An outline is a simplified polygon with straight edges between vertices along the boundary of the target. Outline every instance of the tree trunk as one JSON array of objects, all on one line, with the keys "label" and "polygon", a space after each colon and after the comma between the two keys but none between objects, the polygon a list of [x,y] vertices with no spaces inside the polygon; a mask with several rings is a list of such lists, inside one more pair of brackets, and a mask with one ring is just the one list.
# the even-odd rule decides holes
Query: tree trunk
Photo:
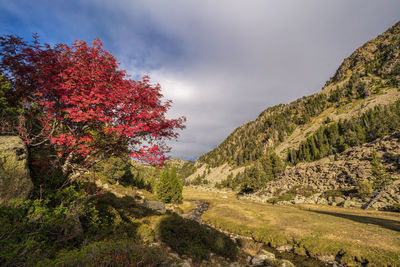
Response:
[{"label": "tree trunk", "polygon": [[363,207],[363,209],[367,209],[369,208],[375,203],[388,191],[388,187],[383,188],[381,191],[379,191],[373,196],[368,204]]},{"label": "tree trunk", "polygon": [[73,156],[73,152],[70,152],[67,157],[62,167],[62,171],[65,176],[67,176],[71,171],[71,163]]}]

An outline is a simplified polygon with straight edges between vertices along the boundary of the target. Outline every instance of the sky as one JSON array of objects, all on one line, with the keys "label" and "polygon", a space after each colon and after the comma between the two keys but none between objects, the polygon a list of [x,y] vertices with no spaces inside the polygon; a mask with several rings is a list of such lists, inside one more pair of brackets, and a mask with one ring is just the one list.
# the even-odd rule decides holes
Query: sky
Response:
[{"label": "sky", "polygon": [[171,142],[171,157],[192,160],[216,147],[237,127],[250,120],[255,120],[260,113],[268,107],[282,103],[288,103],[300,97],[317,92],[334,73],[342,61],[365,42],[375,37],[400,20],[400,0],[337,0],[333,1],[317,0],[218,0],[142,0],[87,0],[83,1],[71,0],[0,0],[0,34],[12,34],[21,36],[29,40],[33,33],[38,33],[42,42],[71,44],[75,40],[89,41],[100,37],[106,49],[114,54],[123,68],[135,79],[149,74],[152,83],[160,83],[165,99],[171,99],[173,104],[168,114],[170,118],[187,117],[186,129],[181,131],[178,140]]}]

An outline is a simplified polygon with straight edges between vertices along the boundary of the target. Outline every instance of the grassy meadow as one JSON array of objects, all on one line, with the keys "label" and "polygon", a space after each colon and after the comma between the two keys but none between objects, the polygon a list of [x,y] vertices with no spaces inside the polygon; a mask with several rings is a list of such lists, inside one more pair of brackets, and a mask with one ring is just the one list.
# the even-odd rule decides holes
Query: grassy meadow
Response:
[{"label": "grassy meadow", "polygon": [[192,200],[201,200],[210,202],[210,209],[202,215],[202,220],[224,230],[234,233],[251,237],[255,240],[276,247],[286,245],[293,246],[296,254],[303,255],[308,255],[322,259],[328,259],[336,256],[341,257],[341,262],[353,267],[361,263],[369,263],[369,266],[400,266],[400,214],[396,213],[355,209],[348,209],[336,207],[316,205],[299,205],[293,206],[275,205],[264,203],[258,203],[246,200],[239,200],[234,193],[219,193],[202,191],[197,189],[185,187],[183,193],[185,208],[190,206],[185,201]]}]

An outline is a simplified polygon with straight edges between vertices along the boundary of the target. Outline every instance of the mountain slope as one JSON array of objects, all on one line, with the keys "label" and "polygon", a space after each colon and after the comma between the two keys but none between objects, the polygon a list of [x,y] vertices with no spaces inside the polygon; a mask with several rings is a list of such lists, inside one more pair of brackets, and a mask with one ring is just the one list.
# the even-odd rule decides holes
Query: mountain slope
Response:
[{"label": "mountain slope", "polygon": [[[199,157],[196,163],[198,170],[187,178],[192,181],[201,176],[211,184],[230,187],[236,189],[253,191],[262,188],[270,181],[277,177],[282,170],[281,164],[296,164],[302,161],[313,161],[329,155],[342,152],[349,147],[361,145],[394,132],[400,129],[400,113],[399,109],[400,91],[400,21],[382,34],[363,45],[343,61],[333,77],[328,80],[320,92],[313,95],[301,98],[289,104],[281,104],[267,109],[260,114],[256,120],[248,122],[234,130],[221,144],[211,151]],[[334,137],[330,137],[331,132],[336,132]],[[332,131],[334,127],[338,127],[338,131]],[[282,162],[277,161],[277,155]],[[325,139],[320,142],[319,137]]]},{"label": "mountain slope", "polygon": [[282,143],[294,142],[290,138],[293,133],[304,132],[303,136],[314,130],[316,125],[321,124],[321,119],[333,115],[331,119],[336,120],[354,115],[367,109],[377,104],[386,104],[399,98],[400,94],[397,90],[390,90],[399,86],[400,80],[400,62],[399,58],[400,48],[400,21],[387,31],[359,48],[349,57],[345,59],[335,74],[326,84],[319,93],[299,99],[289,104],[282,104],[267,109],[259,115],[257,119],[240,126],[217,147],[199,158],[199,162],[208,164],[212,166],[216,166],[226,163],[239,165],[259,159],[268,149],[275,149],[282,155]]}]

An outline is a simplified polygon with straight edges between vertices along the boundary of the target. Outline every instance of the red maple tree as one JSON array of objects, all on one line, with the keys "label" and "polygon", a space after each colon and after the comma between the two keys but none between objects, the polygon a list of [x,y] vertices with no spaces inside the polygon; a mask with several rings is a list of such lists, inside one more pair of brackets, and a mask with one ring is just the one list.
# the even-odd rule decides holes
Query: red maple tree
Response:
[{"label": "red maple tree", "polygon": [[[28,44],[21,38],[14,36],[0,37],[0,71],[12,83],[12,89],[7,96],[9,102],[21,105],[25,111],[20,113],[18,124],[13,128],[29,146],[51,145],[56,153],[56,157],[64,173],[77,175],[100,160],[112,156],[129,155],[134,158],[147,162],[162,163],[165,158],[165,153],[168,149],[164,141],[178,136],[175,129],[183,129],[185,118],[167,119],[166,114],[172,101],[163,102],[160,85],[151,84],[147,75],[138,81],[130,79],[124,70],[118,69],[119,64],[114,56],[103,48],[101,41],[97,39],[90,45],[83,41],[75,41],[72,46],[62,44],[41,46],[35,36],[33,44]],[[40,131],[34,131],[29,128],[33,121],[39,121]]]}]

